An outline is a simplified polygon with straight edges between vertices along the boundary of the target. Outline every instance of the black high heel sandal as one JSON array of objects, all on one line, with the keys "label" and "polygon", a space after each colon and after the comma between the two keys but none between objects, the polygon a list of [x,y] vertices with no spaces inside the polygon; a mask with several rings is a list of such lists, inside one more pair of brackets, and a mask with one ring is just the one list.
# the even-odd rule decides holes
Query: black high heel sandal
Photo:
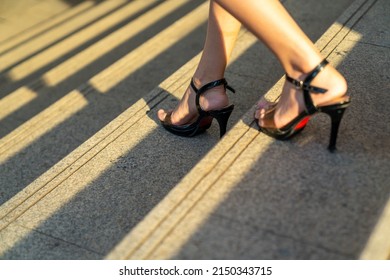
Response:
[{"label": "black high heel sandal", "polygon": [[324,94],[328,90],[312,86],[310,84],[315,77],[321,72],[328,63],[328,62],[325,58],[315,69],[310,72],[304,81],[299,81],[292,78],[286,74],[286,80],[295,85],[297,89],[302,89],[304,98],[305,111],[301,112],[297,117],[281,128],[276,128],[274,121],[274,117],[276,106],[265,113],[263,120],[266,125],[261,127],[257,121],[257,123],[259,130],[271,137],[280,140],[286,140],[291,138],[303,130],[309,120],[310,116],[320,112],[324,113],[330,116],[331,120],[331,131],[328,149],[332,152],[336,150],[336,141],[340,123],[346,108],[350,105],[350,100],[348,96],[345,96],[334,102],[328,102],[329,105],[321,106],[316,107],[313,103],[310,93],[311,92],[315,94]]},{"label": "black high heel sandal", "polygon": [[192,79],[190,85],[196,94],[196,106],[199,114],[196,121],[192,123],[183,125],[176,125],[172,124],[171,120],[171,116],[172,112],[167,113],[164,119],[161,123],[164,128],[170,132],[176,135],[187,137],[192,137],[198,134],[205,132],[211,125],[213,119],[215,118],[218,122],[220,130],[220,138],[226,133],[227,122],[234,108],[234,105],[227,106],[219,110],[214,110],[206,111],[201,108],[200,103],[200,96],[207,91],[218,86],[224,86],[225,90],[228,89],[234,93],[236,91],[228,85],[227,81],[223,78],[209,83],[203,86],[199,89],[197,89]]}]

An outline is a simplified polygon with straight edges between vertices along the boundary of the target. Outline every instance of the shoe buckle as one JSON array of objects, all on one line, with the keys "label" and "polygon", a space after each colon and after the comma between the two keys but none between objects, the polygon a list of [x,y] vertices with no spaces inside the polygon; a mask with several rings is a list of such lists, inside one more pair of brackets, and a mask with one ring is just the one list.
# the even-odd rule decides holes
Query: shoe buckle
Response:
[{"label": "shoe buckle", "polygon": [[304,85],[303,81],[294,80],[294,84],[297,90],[298,89],[303,89],[303,85]]}]

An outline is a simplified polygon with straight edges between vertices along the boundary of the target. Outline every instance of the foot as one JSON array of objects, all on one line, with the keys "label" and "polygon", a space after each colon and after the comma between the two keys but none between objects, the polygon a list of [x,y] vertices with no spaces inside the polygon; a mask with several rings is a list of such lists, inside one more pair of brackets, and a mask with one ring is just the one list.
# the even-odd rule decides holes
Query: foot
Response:
[{"label": "foot", "polygon": [[[322,88],[328,91],[324,94],[311,94],[311,97],[315,106],[322,106],[334,103],[343,98],[346,98],[347,84],[343,76],[334,68],[329,63],[314,79],[310,85]],[[279,101],[276,105],[274,116],[274,121],[276,128],[282,128],[290,122],[305,110],[305,106],[303,97],[302,90],[297,88],[289,82],[286,81],[283,88]],[[299,75],[291,75],[293,79],[302,80],[306,78],[307,74],[303,74]],[[263,127],[265,126],[265,122],[263,122],[261,114],[260,113],[259,125]]]},{"label": "foot", "polygon": [[[196,107],[196,94],[190,85],[185,92],[182,98],[179,103],[173,111],[168,111],[161,109],[158,111],[157,115],[160,120],[163,121],[168,113],[172,112],[171,117],[171,123],[174,125],[184,125],[193,123],[197,119],[198,115],[198,111]],[[224,86],[219,86],[206,91],[206,92],[200,96],[200,105],[204,111],[214,110],[223,108],[229,105],[229,101]],[[198,79],[194,79],[194,83],[196,88],[200,88],[209,82],[202,82]]]}]

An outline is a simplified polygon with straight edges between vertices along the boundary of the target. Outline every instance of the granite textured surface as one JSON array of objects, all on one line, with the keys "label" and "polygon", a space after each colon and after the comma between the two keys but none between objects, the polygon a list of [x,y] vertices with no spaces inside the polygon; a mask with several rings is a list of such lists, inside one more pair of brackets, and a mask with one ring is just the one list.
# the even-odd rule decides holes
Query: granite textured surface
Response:
[{"label": "granite textured surface", "polygon": [[[347,77],[351,94],[354,101],[346,116],[341,128],[338,153],[330,154],[326,149],[329,133],[329,120],[326,116],[316,115],[302,134],[289,142],[276,142],[250,128],[246,133],[242,124],[237,124],[229,133],[175,189],[115,250],[110,258],[187,258],[191,255],[203,258],[197,252],[206,252],[216,258],[236,258],[245,254],[237,254],[233,257],[231,253],[232,248],[252,248],[253,241],[244,234],[255,229],[260,233],[266,232],[298,242],[295,252],[304,252],[301,257],[307,259],[359,258],[361,253],[387,202],[390,191],[386,174],[389,157],[388,151],[389,142],[386,136],[389,130],[387,121],[374,125],[387,116],[384,104],[389,104],[386,88],[377,89],[374,96],[366,93],[373,91],[371,86],[388,80],[375,72],[378,65],[384,68],[379,72],[387,73],[389,50],[385,45],[374,47],[364,42],[365,33],[348,27],[368,25],[368,21],[378,10],[373,8],[386,4],[374,1],[362,2],[355,6],[354,18],[341,23],[340,30],[333,34],[334,40],[323,46],[329,58]],[[259,249],[257,258],[289,259],[298,257],[293,252],[279,251],[268,252],[264,244],[264,250]],[[239,225],[242,234],[239,238],[232,229],[233,241],[227,237],[221,239],[221,225],[225,221]],[[241,119],[249,125],[252,112],[248,111]],[[385,25],[380,24],[374,28],[379,34]],[[276,85],[269,94],[279,91],[281,85]],[[140,240],[138,247],[130,245],[131,241]],[[307,246],[314,248],[316,253],[307,250]],[[147,234],[148,240],[137,239]],[[238,141],[234,133],[242,135]],[[327,48],[333,44],[337,47],[332,49]],[[147,232],[149,222],[152,230]],[[361,60],[366,55],[371,59]],[[363,38],[361,43],[355,38]],[[369,83],[361,84],[362,79]],[[224,156],[218,155],[223,150]]]},{"label": "granite textured surface", "polygon": [[[225,77],[238,93],[230,96],[236,108],[230,122],[228,134],[219,141],[216,122],[205,134],[190,139],[175,137],[163,130],[156,118],[157,108],[172,108],[187,86],[200,56],[179,67],[198,53],[203,43],[205,23],[199,23],[200,17],[206,19],[208,9],[198,10],[197,21],[190,20],[191,13],[169,28],[171,36],[155,35],[150,46],[146,43],[139,48],[140,60],[158,49],[159,40],[174,40],[178,35],[179,41],[143,67],[143,71],[128,72],[126,65],[138,60],[130,52],[127,57],[135,60],[120,60],[78,88],[81,97],[74,92],[74,104],[79,104],[81,110],[69,119],[26,144],[24,150],[13,153],[7,147],[15,147],[29,137],[28,128],[23,128],[13,136],[0,143],[0,151],[9,158],[1,162],[1,175],[0,238],[6,241],[0,247],[0,259],[100,259],[104,258],[199,259],[358,259],[387,202],[390,191],[387,177],[390,145],[387,106],[390,102],[388,95],[389,48],[386,11],[390,7],[385,0],[357,0],[339,17],[352,1],[346,0],[333,5],[327,2],[319,5],[314,0],[297,7],[296,1],[283,2],[303,28],[324,52],[332,63],[346,76],[353,102],[343,121],[338,142],[339,151],[332,155],[326,150],[330,122],[326,116],[316,115],[302,134],[288,142],[276,142],[257,131],[252,121],[253,105],[260,96],[267,92],[267,96],[274,97],[280,92],[282,70],[269,51],[244,29],[241,33]],[[72,108],[65,101],[61,106],[52,108],[64,108],[57,113],[58,119]],[[185,24],[191,25],[194,31],[183,37],[179,35]],[[191,5],[200,6],[204,1],[191,1]],[[191,6],[185,6],[182,16],[191,10]],[[320,38],[324,31],[338,18],[335,24]],[[129,88],[133,97],[128,97]]]}]

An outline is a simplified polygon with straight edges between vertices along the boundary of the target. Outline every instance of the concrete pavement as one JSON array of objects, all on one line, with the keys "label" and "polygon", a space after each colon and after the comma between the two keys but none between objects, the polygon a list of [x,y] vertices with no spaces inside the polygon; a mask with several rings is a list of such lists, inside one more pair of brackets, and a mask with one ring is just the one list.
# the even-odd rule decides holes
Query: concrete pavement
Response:
[{"label": "concrete pavement", "polygon": [[[389,258],[390,251],[388,210],[383,210],[389,202],[389,180],[386,174],[389,164],[388,118],[384,103],[389,104],[388,87],[377,88],[373,95],[373,85],[379,83],[388,84],[389,77],[386,73],[390,63],[389,34],[383,27],[388,25],[388,18],[384,16],[390,7],[383,1],[358,1],[352,6],[316,44],[326,57],[344,73],[349,81],[353,104],[343,124],[340,142],[340,151],[335,155],[326,151],[329,129],[329,120],[318,115],[303,136],[288,143],[274,141],[256,131],[252,120],[253,108],[246,113],[223,140],[219,142],[136,228],[114,250],[108,258],[163,259],[323,259]],[[277,95],[280,90],[280,83],[267,92],[270,97]],[[383,231],[373,231],[374,227],[381,227]],[[376,237],[380,243],[374,246]],[[385,79],[377,79],[378,75]]]},{"label": "concrete pavement", "polygon": [[[14,139],[24,148],[38,142],[44,131],[34,138],[33,134],[41,128],[37,127],[21,140],[17,137],[31,126],[17,128],[1,140],[4,158],[0,162],[5,173],[13,172],[16,179],[3,179],[2,186],[8,187],[14,182],[0,208],[1,259],[123,259],[334,259],[389,258],[390,247],[383,235],[388,227],[389,182],[387,174],[389,160],[388,117],[386,104],[390,103],[387,93],[389,82],[389,34],[388,3],[384,0],[357,0],[347,9],[340,7],[344,13],[316,43],[323,53],[348,79],[353,105],[347,112],[340,131],[337,155],[326,151],[330,122],[323,116],[316,116],[302,134],[289,142],[276,142],[257,131],[252,119],[254,101],[265,92],[274,99],[280,91],[280,82],[273,86],[283,73],[269,53],[245,29],[241,34],[226,76],[239,93],[230,97],[237,106],[229,133],[219,142],[216,124],[205,134],[193,139],[176,138],[159,127],[155,115],[157,108],[173,106],[187,85],[199,57],[195,57],[153,90],[146,94],[111,122],[99,129],[88,139],[83,138],[79,146],[70,146],[68,154],[43,172],[25,176],[21,185],[15,167],[24,158]],[[78,88],[86,97],[95,91],[108,95],[129,90],[128,83],[121,81],[120,75],[134,58],[129,54]],[[314,20],[325,8],[314,4],[303,10],[286,0],[286,5],[311,36],[320,36],[325,30],[324,22],[333,18],[323,15],[323,22]],[[90,96],[86,102],[74,91],[70,100],[44,114],[33,123],[39,124],[55,112],[64,115],[93,102]],[[199,6],[199,15],[195,11],[172,28],[173,37],[167,32],[150,45],[177,38],[177,26],[193,26],[201,14],[207,17],[207,10]],[[92,119],[104,112],[101,104],[93,111],[88,111]],[[65,132],[76,138],[81,128],[76,126]],[[48,138],[51,143],[66,144],[61,138]],[[40,143],[33,151],[37,155],[46,147]],[[34,167],[34,163],[25,162],[23,170]],[[140,52],[146,58],[153,48]],[[52,130],[60,121],[52,121]]]}]

